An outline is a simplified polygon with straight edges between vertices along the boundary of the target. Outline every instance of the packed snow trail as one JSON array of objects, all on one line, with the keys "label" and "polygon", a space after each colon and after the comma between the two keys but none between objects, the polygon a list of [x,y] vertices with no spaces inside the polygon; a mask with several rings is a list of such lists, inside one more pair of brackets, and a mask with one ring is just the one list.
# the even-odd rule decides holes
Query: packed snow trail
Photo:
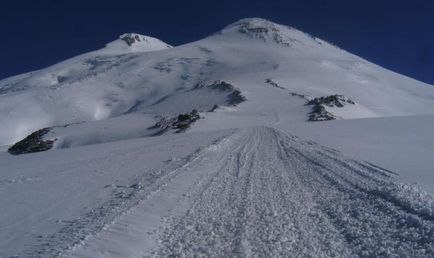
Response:
[{"label": "packed snow trail", "polygon": [[[434,257],[434,203],[432,197],[412,187],[395,182],[393,173],[368,163],[347,159],[334,150],[311,143],[266,127],[257,127],[241,130],[216,144],[203,149],[196,158],[172,174],[172,178],[128,213],[121,217],[103,231],[70,250],[65,256],[177,256],[190,257],[201,255],[212,257],[236,256],[273,257],[279,256],[308,257],[397,256]],[[136,244],[125,245],[126,239],[135,239]]]}]

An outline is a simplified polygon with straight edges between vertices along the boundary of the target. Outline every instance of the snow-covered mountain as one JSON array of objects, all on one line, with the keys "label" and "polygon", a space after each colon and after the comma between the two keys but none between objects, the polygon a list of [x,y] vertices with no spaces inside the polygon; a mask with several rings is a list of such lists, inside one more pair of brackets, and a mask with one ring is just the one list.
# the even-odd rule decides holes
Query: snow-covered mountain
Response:
[{"label": "snow-covered mountain", "polygon": [[[428,243],[433,241],[433,200],[428,194],[390,179],[393,173],[370,163],[380,164],[405,175],[403,180],[415,180],[427,191],[434,193],[434,186],[426,181],[434,179],[429,162],[434,142],[430,129],[434,129],[434,87],[388,70],[296,29],[258,18],[239,20],[202,40],[174,47],[152,37],[131,33],[124,34],[101,49],[72,58],[41,70],[19,75],[0,81],[0,145],[3,151],[0,155],[0,193],[16,197],[0,201],[0,207],[12,207],[11,212],[0,215],[6,233],[0,233],[0,255],[50,256],[68,251],[70,256],[152,255],[148,251],[158,246],[154,242],[159,236],[165,241],[157,255],[180,254],[228,255],[238,245],[232,240],[242,234],[244,241],[233,252],[246,255],[273,256],[297,249],[297,254],[336,256],[367,255],[434,254],[434,249],[418,238],[410,239],[398,226],[378,215],[377,206],[393,206],[394,220],[419,219],[414,231]],[[265,234],[263,216],[255,213],[251,217],[260,221],[257,225],[245,218],[223,220],[217,208],[245,214],[241,210],[212,197],[211,191],[221,191],[221,199],[230,198],[230,190],[237,194],[234,203],[247,209],[267,209],[259,204],[268,202],[276,208],[273,222],[300,223],[301,233],[284,233],[303,240],[295,245],[285,244],[279,237],[280,249],[274,249],[264,241],[235,229],[224,234],[216,229],[188,231],[188,220],[200,228],[206,224],[205,216],[191,213],[172,228],[174,236],[163,230],[151,237],[116,228],[127,220],[147,232],[165,226],[157,220],[186,213],[193,200],[181,199],[182,207],[163,212],[183,195],[201,199],[198,211],[209,214],[218,223],[228,223],[235,227],[245,219],[257,234]],[[177,233],[187,235],[192,243],[199,245],[201,233],[221,234],[221,245],[204,243],[201,250],[189,249],[189,245],[176,247]],[[310,199],[318,216],[302,222],[292,220],[284,214],[289,206],[296,210],[310,209],[308,204],[295,204]],[[366,162],[350,161],[336,151],[286,135],[296,135],[339,149],[351,157],[370,161]],[[251,172],[249,166],[263,172],[252,175],[257,192],[246,193],[248,181],[242,174]],[[240,189],[225,186],[232,179],[220,174],[224,170],[240,174]],[[351,214],[351,197],[361,207],[366,207],[366,214]],[[321,229],[328,232],[327,236],[342,244],[342,249],[321,240]],[[279,196],[262,187],[286,188],[282,182],[299,191],[283,190]],[[342,201],[341,213],[325,206],[334,202],[333,196]],[[150,210],[142,214],[135,210],[162,203],[154,215]],[[357,234],[358,222],[377,232]],[[322,224],[309,239],[309,222]],[[278,173],[294,169],[294,174],[274,177],[270,169]],[[191,166],[194,171],[204,169],[203,174],[192,174],[185,166]],[[206,163],[208,159],[222,166],[219,170]],[[10,155],[43,150],[47,152],[14,156]],[[219,185],[213,185],[212,174],[217,172]],[[141,244],[126,243],[133,236]],[[244,195],[258,199],[245,203]],[[309,215],[302,212],[292,214],[301,218]],[[377,236],[377,246],[367,240]],[[348,215],[348,227],[340,218]],[[210,184],[202,189],[200,185],[209,179]],[[295,195],[293,199],[285,199],[284,194]],[[358,244],[347,239],[362,238]],[[9,153],[5,150],[20,141]],[[186,176],[171,177],[181,171]],[[388,232],[387,222],[396,232]],[[129,216],[121,214],[135,208]],[[143,218],[150,223],[138,225]],[[114,238],[112,246],[104,241]],[[114,247],[113,253],[101,251]],[[348,236],[339,235],[338,231],[345,231]],[[21,202],[33,202],[28,205],[16,204]],[[231,167],[241,165],[238,172]],[[365,219],[363,223],[356,219],[361,216]],[[278,230],[278,224],[268,227]],[[322,184],[329,188],[317,189]],[[396,241],[389,245],[387,239]]]},{"label": "snow-covered mountain", "polygon": [[[340,117],[353,118],[434,114],[434,88],[430,86],[387,70],[295,29],[260,19],[245,19],[228,26],[221,31],[205,39],[174,48],[156,39],[136,34],[126,34],[100,50],[79,56],[41,70],[9,78],[0,82],[0,144],[10,144],[43,127],[107,119],[135,112],[145,113],[151,116],[173,114],[189,111],[195,108],[201,111],[221,102],[206,99],[210,92],[194,89],[199,84],[210,84],[218,80],[226,81],[242,92],[250,100],[231,113],[248,112],[264,117],[263,112],[270,112],[265,120],[267,124],[273,123],[273,114],[277,114],[284,119],[298,121],[306,120],[309,109],[303,106],[303,101],[290,96],[289,92],[316,97],[341,94],[354,100],[356,104],[349,107]],[[276,89],[265,83],[269,78],[281,88]],[[262,118],[259,124],[265,124]]]}]

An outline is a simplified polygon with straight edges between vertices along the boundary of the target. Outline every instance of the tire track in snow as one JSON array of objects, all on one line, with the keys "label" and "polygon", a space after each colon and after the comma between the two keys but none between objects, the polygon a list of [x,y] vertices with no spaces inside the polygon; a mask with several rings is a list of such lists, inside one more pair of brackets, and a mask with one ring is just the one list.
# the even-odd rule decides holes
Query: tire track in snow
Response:
[{"label": "tire track in snow", "polygon": [[318,145],[310,144],[268,128],[253,128],[244,132],[244,140],[238,143],[245,146],[228,153],[226,162],[221,171],[217,171],[211,179],[211,183],[202,186],[201,193],[195,200],[193,207],[184,215],[175,217],[172,223],[161,236],[162,243],[153,255],[193,256],[197,255],[214,256],[291,256],[336,257],[361,256],[408,256],[429,257],[434,255],[434,234],[433,199],[416,189],[395,182],[391,175],[380,168],[351,160],[330,152]]},{"label": "tire track in snow", "polygon": [[[119,220],[107,230],[107,235],[88,244],[88,253],[85,248],[71,256],[102,256],[106,257],[125,256],[169,256],[194,257],[198,256],[221,257],[274,257],[278,256],[293,257],[373,257],[380,256],[393,257],[397,256],[434,257],[434,199],[416,188],[396,182],[392,173],[369,163],[347,159],[337,152],[331,152],[328,148],[287,135],[270,128],[258,127],[240,130],[220,144],[203,149],[193,161],[182,167],[152,196],[142,201],[130,214]],[[110,239],[119,239],[126,236],[139,241],[135,246],[122,247],[125,242],[115,241],[108,246],[103,244]],[[131,228],[136,229],[134,234],[128,233]],[[109,247],[107,252],[95,253]],[[151,211],[151,207],[159,211]]]},{"label": "tire track in snow", "polygon": [[181,212],[186,209],[182,203],[188,196],[188,189],[194,184],[201,184],[202,177],[206,176],[206,173],[196,173],[189,168],[193,166],[197,168],[209,161],[209,156],[216,156],[213,160],[213,164],[222,160],[224,156],[221,148],[230,142],[232,138],[237,137],[234,133],[229,131],[229,136],[224,137],[217,140],[208,146],[201,147],[197,151],[176,163],[180,163],[177,167],[169,163],[167,168],[161,168],[161,177],[155,179],[155,181],[150,183],[134,196],[134,206],[131,205],[118,214],[116,218],[108,223],[98,232],[93,231],[80,241],[73,244],[51,256],[74,257],[139,257],[145,248],[155,242],[153,235],[157,232],[156,226],[165,224],[168,216]]},{"label": "tire track in snow", "polygon": [[218,138],[208,146],[201,147],[194,152],[182,158],[168,161],[161,167],[151,170],[144,174],[135,178],[133,183],[125,186],[121,185],[108,185],[103,188],[112,188],[112,198],[102,203],[93,209],[72,220],[58,222],[66,225],[57,232],[39,239],[38,243],[25,250],[24,257],[56,257],[75,249],[79,246],[84,244],[97,233],[104,230],[115,222],[120,217],[131,209],[135,207],[148,198],[159,193],[178,173],[182,173],[191,164],[203,159],[201,153],[209,149],[224,143],[234,133],[229,131],[227,136]]}]

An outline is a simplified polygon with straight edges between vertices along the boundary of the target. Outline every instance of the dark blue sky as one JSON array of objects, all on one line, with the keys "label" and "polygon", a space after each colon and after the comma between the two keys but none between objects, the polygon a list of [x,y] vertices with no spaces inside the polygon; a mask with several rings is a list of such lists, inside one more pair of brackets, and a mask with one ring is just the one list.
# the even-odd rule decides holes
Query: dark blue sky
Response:
[{"label": "dark blue sky", "polygon": [[68,1],[54,0],[0,0],[0,79],[16,74],[42,68],[78,54],[103,47],[108,42],[125,32],[135,32],[156,37],[171,44],[176,45],[200,39],[239,19],[249,17],[261,17],[280,23],[289,25],[331,42],[351,52],[390,69],[429,83],[434,84],[434,1],[430,0],[363,0],[301,0],[297,1],[285,0],[245,0],[191,1],[185,0],[171,1],[167,0],[137,1],[133,0],[113,1],[72,0]]}]

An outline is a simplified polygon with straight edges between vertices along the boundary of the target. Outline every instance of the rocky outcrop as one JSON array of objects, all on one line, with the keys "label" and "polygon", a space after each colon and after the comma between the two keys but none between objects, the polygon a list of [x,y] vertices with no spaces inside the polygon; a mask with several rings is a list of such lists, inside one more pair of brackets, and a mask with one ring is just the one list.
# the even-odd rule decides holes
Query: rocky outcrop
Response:
[{"label": "rocky outcrop", "polygon": [[311,121],[320,121],[335,120],[336,118],[337,117],[333,114],[327,111],[325,107],[322,105],[317,105],[315,106],[314,106],[312,111],[309,113],[309,117],[308,120]]},{"label": "rocky outcrop", "polygon": [[11,147],[8,150],[9,153],[13,155],[17,155],[29,153],[39,152],[48,150],[52,148],[54,143],[57,139],[51,140],[45,140],[44,137],[47,133],[49,133],[52,128],[44,128],[34,132],[22,140],[16,143]]},{"label": "rocky outcrop", "polygon": [[269,78],[268,78],[265,80],[265,84],[266,83],[274,87],[281,89],[285,89],[285,88],[281,86],[277,83],[271,79]]},{"label": "rocky outcrop", "polygon": [[301,98],[306,100],[309,101],[311,100],[309,96],[307,95],[297,93],[293,92],[291,92],[290,95],[292,96]]},{"label": "rocky outcrop", "polygon": [[309,121],[320,121],[335,120],[337,117],[332,113],[328,111],[326,107],[333,107],[342,108],[346,105],[350,104],[354,105],[355,102],[348,98],[342,95],[334,94],[336,95],[325,96],[321,97],[317,97],[309,100],[305,105],[311,105],[313,106],[312,110],[309,114]]},{"label": "rocky outcrop", "polygon": [[128,33],[123,35],[119,38],[122,40],[129,46],[133,45],[136,42],[140,42],[141,40],[139,35],[131,33]]},{"label": "rocky outcrop", "polygon": [[[172,48],[172,46],[167,44],[159,39],[148,36],[142,35],[135,33],[126,33],[120,36],[119,37],[120,41],[122,41],[127,44],[128,48],[134,46],[135,50],[145,51],[149,51],[162,50]],[[118,40],[107,44],[108,47],[121,47],[121,48],[125,46],[122,42],[119,44]]]},{"label": "rocky outcrop", "polygon": [[228,98],[227,103],[232,106],[234,106],[242,102],[246,101],[246,100],[245,96],[242,95],[240,91],[236,89],[232,93],[228,95]]},{"label": "rocky outcrop", "polygon": [[307,105],[323,105],[331,107],[343,107],[347,104],[355,104],[355,102],[345,96],[336,94],[337,95],[332,95],[328,96],[318,97],[308,101]]},{"label": "rocky outcrop", "polygon": [[156,135],[160,135],[168,132],[173,131],[173,133],[180,133],[184,132],[195,122],[200,118],[199,112],[195,109],[188,113],[179,114],[177,117],[168,118],[166,117],[161,118],[155,125],[149,128],[150,129],[155,129],[159,130],[154,134]]},{"label": "rocky outcrop", "polygon": [[195,86],[193,90],[196,89],[206,88],[212,90],[219,91],[224,93],[228,93],[227,97],[226,102],[227,105],[234,106],[239,104],[242,102],[246,101],[247,99],[242,93],[231,84],[224,81],[222,81],[218,80],[210,84],[204,84],[202,83]]}]

